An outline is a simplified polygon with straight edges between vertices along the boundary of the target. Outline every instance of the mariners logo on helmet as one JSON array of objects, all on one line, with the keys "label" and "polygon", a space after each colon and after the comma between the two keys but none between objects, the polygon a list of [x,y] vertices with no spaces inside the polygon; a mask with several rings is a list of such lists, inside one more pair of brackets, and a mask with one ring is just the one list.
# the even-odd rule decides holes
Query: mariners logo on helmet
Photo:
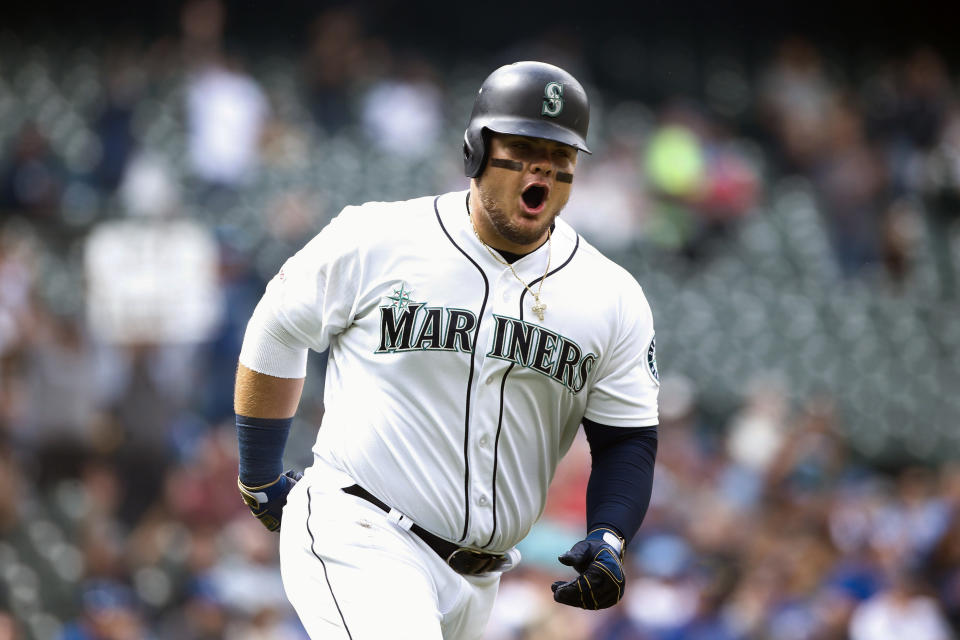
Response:
[{"label": "mariners logo on helmet", "polygon": [[556,81],[548,83],[545,87],[543,104],[541,114],[552,117],[556,117],[562,112],[563,106],[563,85]]}]

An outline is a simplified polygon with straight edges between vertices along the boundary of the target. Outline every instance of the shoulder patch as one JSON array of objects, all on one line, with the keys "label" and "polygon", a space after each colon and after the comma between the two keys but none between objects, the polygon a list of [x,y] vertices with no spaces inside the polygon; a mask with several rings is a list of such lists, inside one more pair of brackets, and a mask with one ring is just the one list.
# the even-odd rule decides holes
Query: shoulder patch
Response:
[{"label": "shoulder patch", "polygon": [[649,344],[646,355],[648,371],[655,382],[659,385],[660,381],[656,356],[655,335]]}]

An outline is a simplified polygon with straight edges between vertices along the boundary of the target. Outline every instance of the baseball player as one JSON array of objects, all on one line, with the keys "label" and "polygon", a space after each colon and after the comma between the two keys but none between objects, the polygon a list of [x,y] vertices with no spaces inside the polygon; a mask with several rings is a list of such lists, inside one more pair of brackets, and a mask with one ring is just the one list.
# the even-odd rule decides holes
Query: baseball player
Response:
[{"label": "baseball player", "polygon": [[[269,529],[280,529],[281,572],[286,592],[311,637],[363,639],[481,638],[501,576],[520,560],[515,548],[541,514],[554,470],[583,424],[592,453],[585,538],[558,559],[571,568],[569,579],[551,585],[556,602],[594,610],[616,604],[624,594],[623,549],[639,527],[649,503],[656,447],[658,377],[651,310],[636,280],[583,240],[558,215],[570,197],[579,152],[585,152],[590,107],[583,87],[565,70],[539,62],[520,62],[494,70],[480,88],[465,134],[464,162],[470,190],[394,203],[374,202],[347,208],[287,262],[269,284],[247,327],[234,393],[240,455],[239,488],[248,506]],[[314,462],[304,473],[282,472],[281,456],[304,383],[308,350],[329,349],[324,416],[313,450]]]}]

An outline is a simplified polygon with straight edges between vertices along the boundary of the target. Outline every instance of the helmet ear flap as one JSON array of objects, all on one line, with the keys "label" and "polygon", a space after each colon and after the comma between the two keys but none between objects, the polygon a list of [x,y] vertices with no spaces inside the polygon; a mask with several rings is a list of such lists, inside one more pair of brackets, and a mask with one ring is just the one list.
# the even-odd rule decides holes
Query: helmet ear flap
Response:
[{"label": "helmet ear flap", "polygon": [[488,146],[488,139],[487,131],[482,127],[470,127],[465,131],[463,148],[464,158],[464,167],[466,176],[472,178],[478,177],[482,173],[486,163]]}]

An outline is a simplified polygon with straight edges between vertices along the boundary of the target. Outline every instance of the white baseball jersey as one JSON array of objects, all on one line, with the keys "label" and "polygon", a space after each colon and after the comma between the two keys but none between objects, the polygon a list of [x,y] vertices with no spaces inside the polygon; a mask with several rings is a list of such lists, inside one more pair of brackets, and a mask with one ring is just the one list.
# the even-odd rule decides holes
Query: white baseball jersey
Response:
[{"label": "white baseball jersey", "polygon": [[[536,292],[552,251],[551,265],[540,294],[546,309],[542,323],[532,312],[533,297],[507,266],[493,258],[475,235],[467,211],[465,191],[396,203],[373,203],[347,208],[287,263],[270,283],[255,316],[268,316],[307,348],[330,351],[324,398],[325,413],[313,453],[428,530],[460,545],[499,553],[511,548],[526,535],[544,507],[548,486],[584,417],[607,426],[651,426],[658,422],[654,329],[649,304],[634,278],[579,237],[560,217],[549,242],[513,263],[517,273]],[[240,361],[254,371],[282,377],[299,377],[305,374],[305,355],[297,373],[277,367],[246,341]]]}]

